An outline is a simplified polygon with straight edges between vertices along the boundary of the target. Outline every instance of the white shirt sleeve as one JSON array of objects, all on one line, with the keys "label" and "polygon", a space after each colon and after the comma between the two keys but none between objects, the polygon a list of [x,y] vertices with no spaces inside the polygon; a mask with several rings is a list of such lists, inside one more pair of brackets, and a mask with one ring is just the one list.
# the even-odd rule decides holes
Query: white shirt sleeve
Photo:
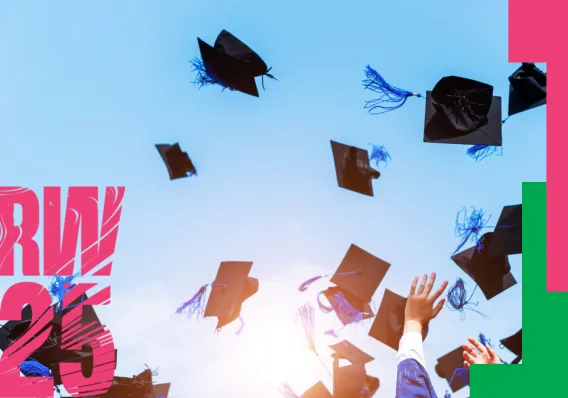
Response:
[{"label": "white shirt sleeve", "polygon": [[397,365],[403,361],[407,359],[413,359],[420,363],[424,368],[426,367],[425,363],[423,347],[422,337],[421,333],[415,332],[411,332],[409,333],[403,334],[399,344],[399,349],[396,357]]}]

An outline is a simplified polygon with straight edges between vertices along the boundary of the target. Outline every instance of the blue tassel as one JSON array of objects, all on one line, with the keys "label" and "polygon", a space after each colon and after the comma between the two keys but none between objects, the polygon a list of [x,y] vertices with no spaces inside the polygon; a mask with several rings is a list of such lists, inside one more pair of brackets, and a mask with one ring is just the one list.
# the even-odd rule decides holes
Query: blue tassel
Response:
[{"label": "blue tassel", "polygon": [[[57,275],[53,276],[51,283],[48,288],[50,294],[56,301],[55,307],[56,311],[60,312],[63,308],[63,300],[65,295],[76,285],[71,282],[81,274],[78,273],[72,276],[61,276]],[[69,308],[76,306],[77,304]]]},{"label": "blue tassel", "polygon": [[502,124],[505,124],[506,122],[510,117],[511,116],[507,116],[506,118],[502,120]]},{"label": "blue tassel", "polygon": [[193,60],[189,61],[192,65],[193,69],[193,72],[197,72],[196,78],[192,83],[200,88],[211,85],[216,85],[221,86],[223,90],[228,89],[231,91],[235,90],[229,87],[210,71],[207,71],[206,67],[202,60],[198,58],[194,58]]},{"label": "blue tassel", "polygon": [[464,320],[465,316],[465,309],[475,312],[479,314],[483,317],[487,317],[486,315],[470,307],[473,306],[478,307],[478,302],[471,302],[471,298],[472,298],[477,288],[477,284],[469,298],[468,299],[464,281],[460,278],[458,278],[453,286],[449,290],[447,294],[447,303],[449,309],[453,311],[457,311],[461,312],[461,320]]},{"label": "blue tassel", "polygon": [[467,369],[464,367],[458,367],[460,368],[456,368],[451,378],[450,379],[449,384],[451,385],[455,377],[457,377],[462,380],[465,384],[469,386],[470,384],[468,373]]},{"label": "blue tassel", "polygon": [[295,394],[295,393],[288,383],[284,383],[280,386],[279,390],[284,397],[287,398],[302,398]]},{"label": "blue tassel", "polygon": [[347,324],[358,323],[362,321],[364,316],[366,313],[359,311],[352,307],[350,303],[347,301],[342,293],[338,293],[333,296],[334,301],[336,304],[339,313],[338,314],[339,318],[346,322]]},{"label": "blue tassel", "polygon": [[205,295],[208,285],[203,285],[199,290],[192,298],[184,303],[176,310],[176,314],[181,314],[185,311],[187,314],[188,318],[194,317],[199,318],[203,315],[205,308],[206,301],[205,299]]},{"label": "blue tassel", "polygon": [[492,344],[491,343],[491,339],[487,338],[486,337],[484,334],[480,333],[479,335],[479,339],[480,343],[484,346],[488,346],[492,348],[493,348]]},{"label": "blue tassel", "polygon": [[317,296],[317,299],[318,305],[321,311],[325,313],[329,313],[333,311],[333,308],[329,306],[329,307],[322,303],[321,298],[321,297],[323,294],[323,292],[319,292]]},{"label": "blue tassel", "polygon": [[375,161],[376,166],[379,167],[380,162],[384,162],[386,167],[386,165],[391,161],[391,156],[384,146],[376,146],[372,144],[368,144],[373,146],[372,147],[372,152],[370,158],[371,161]]},{"label": "blue tassel", "polygon": [[[376,71],[367,64],[365,71],[366,78],[363,82],[364,88],[372,91],[381,94],[379,98],[368,101],[367,100],[364,108],[368,109],[368,113],[377,114],[385,113],[402,107],[405,103],[408,97],[414,96],[415,97],[422,98],[422,94],[415,93],[392,86],[384,80],[384,78]],[[375,112],[378,108],[382,111]]]},{"label": "blue tassel", "polygon": [[444,397],[445,398],[451,398],[451,394],[446,390]]},{"label": "blue tassel", "polygon": [[[455,231],[456,236],[462,238],[452,257],[462,249],[462,248],[470,239],[476,243],[477,249],[480,252],[483,248],[483,237],[479,237],[480,232],[485,228],[488,228],[487,223],[491,217],[484,219],[485,212],[483,209],[477,210],[473,208],[472,213],[468,218],[467,214],[467,210],[465,207],[456,214]],[[460,217],[463,213],[463,221],[460,221]]]},{"label": "blue tassel", "polygon": [[317,354],[315,343],[315,312],[312,306],[308,304],[306,304],[299,308],[296,313],[296,321],[301,327],[307,342],[309,349],[313,352]]},{"label": "blue tassel", "polygon": [[[331,276],[332,275],[325,274],[313,277],[305,281],[300,285],[299,290],[301,292],[303,292],[307,290],[311,284],[323,278],[327,278]],[[362,271],[352,271],[348,272],[344,272],[332,274],[335,276],[338,275],[360,275]]]},{"label": "blue tassel", "polygon": [[469,148],[466,152],[467,155],[477,161],[481,161],[488,157],[489,157],[497,153],[500,148],[500,153],[495,156],[501,156],[503,153],[502,147],[483,145],[474,145]]},{"label": "blue tassel", "polygon": [[29,359],[24,361],[20,367],[20,371],[21,370],[23,374],[24,372],[31,376],[50,376],[51,372],[48,368],[37,361],[33,359]]}]

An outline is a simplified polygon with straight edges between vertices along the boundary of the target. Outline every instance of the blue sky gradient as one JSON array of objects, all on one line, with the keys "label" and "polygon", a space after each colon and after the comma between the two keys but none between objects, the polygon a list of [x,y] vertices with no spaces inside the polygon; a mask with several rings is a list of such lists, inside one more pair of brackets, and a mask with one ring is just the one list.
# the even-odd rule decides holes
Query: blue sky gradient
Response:
[{"label": "blue sky gradient", "polygon": [[[289,1],[279,3],[216,0],[170,1],[6,2],[0,17],[0,113],[3,152],[0,179],[3,186],[26,186],[40,193],[43,186],[127,186],[112,278],[98,281],[112,286],[112,305],[97,311],[113,333],[119,352],[117,375],[128,376],[142,372],[144,364],[159,368],[158,382],[172,382],[170,397],[278,398],[277,382],[288,381],[300,394],[321,379],[331,390],[332,382],[317,360],[299,348],[291,313],[327,284],[320,282],[309,294],[296,291],[301,282],[315,275],[334,271],[352,243],[393,264],[373,299],[378,307],[385,287],[406,296],[413,275],[436,271],[440,280],[461,277],[474,286],[449,258],[459,241],[454,235],[455,214],[465,205],[485,209],[495,223],[503,206],[521,202],[521,182],[545,180],[545,106],[513,117],[503,127],[504,155],[477,162],[465,156],[466,146],[423,144],[424,100],[411,98],[403,108],[385,115],[369,116],[362,106],[374,93],[363,90],[364,68],[369,63],[393,85],[425,94],[444,75],[459,75],[492,84],[507,110],[509,87],[507,77],[518,67],[507,60],[507,7],[504,1],[459,2],[446,0],[400,2],[364,1],[358,3]],[[431,326],[425,345],[427,364],[440,397],[448,385],[434,374],[436,359],[482,331],[495,341],[515,333],[521,326],[522,258],[515,256],[510,259],[518,285],[487,303],[478,291],[479,308],[490,320],[470,312],[462,322],[459,313],[444,310]],[[197,36],[212,44],[222,28],[230,31],[260,53],[279,81],[265,80],[266,92],[255,98],[214,88],[196,89],[189,60],[198,55]],[[246,329],[237,337],[238,322],[214,336],[215,320],[189,321],[174,314],[175,308],[215,276],[220,261],[254,261],[251,276],[260,279],[260,291],[242,306]],[[374,199],[337,188],[330,139],[364,148],[370,143],[387,146],[393,160],[374,184]],[[367,336],[370,322],[348,329],[342,336],[377,358],[366,369],[382,381],[377,398],[395,396],[395,352]],[[171,182],[154,144],[176,142],[188,152],[198,169],[199,177]],[[318,331],[337,325],[336,318],[318,313]],[[327,337],[319,337],[321,356],[331,368]],[[0,280],[1,290],[22,279],[21,275]],[[468,388],[453,397],[469,397]],[[513,359],[507,351],[499,350],[506,360]]]}]

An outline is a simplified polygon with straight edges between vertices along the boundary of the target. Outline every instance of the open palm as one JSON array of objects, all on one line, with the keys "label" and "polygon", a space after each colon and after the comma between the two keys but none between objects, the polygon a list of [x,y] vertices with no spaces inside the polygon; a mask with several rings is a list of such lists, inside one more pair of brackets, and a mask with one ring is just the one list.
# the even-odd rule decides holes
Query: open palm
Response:
[{"label": "open palm", "polygon": [[464,350],[463,354],[464,360],[464,365],[469,369],[471,364],[502,364],[499,358],[493,349],[489,346],[485,346],[473,337],[469,337],[468,340],[473,347],[467,344],[463,344],[462,347]]}]

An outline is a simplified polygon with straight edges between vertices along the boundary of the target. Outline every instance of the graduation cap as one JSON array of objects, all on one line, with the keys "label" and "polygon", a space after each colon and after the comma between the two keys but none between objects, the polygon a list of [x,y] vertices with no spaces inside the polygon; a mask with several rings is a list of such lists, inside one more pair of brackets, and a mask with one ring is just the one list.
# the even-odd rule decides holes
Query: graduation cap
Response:
[{"label": "graduation cap", "polygon": [[371,113],[383,113],[397,109],[404,105],[409,97],[426,98],[424,137],[424,142],[433,143],[442,143],[466,145],[479,145],[502,146],[502,136],[501,97],[493,96],[493,86],[485,83],[458,76],[447,76],[440,79],[431,91],[427,91],[426,96],[390,85],[379,73],[369,66],[365,69],[366,78],[363,82],[365,88],[379,94],[380,97],[366,102],[365,108]]},{"label": "graduation cap", "polygon": [[[177,309],[176,313],[180,314],[186,312],[188,316],[217,317],[218,321],[216,329],[217,331],[240,317],[241,307],[244,301],[257,293],[259,286],[259,280],[248,276],[254,262],[244,262],[230,261],[221,263],[216,277],[213,283],[204,285],[199,290],[191,299],[184,303]],[[208,299],[205,306],[205,294],[208,287],[212,288]]]},{"label": "graduation cap", "polygon": [[340,367],[339,364],[339,357],[335,355],[333,366],[333,398],[351,398],[364,396],[369,398],[373,397],[380,387],[380,382],[378,378],[367,375],[364,364],[356,364]]},{"label": "graduation cap", "polygon": [[270,70],[260,56],[243,42],[224,29],[218,36],[213,47],[198,38],[198,42],[202,60],[194,59],[191,63],[198,74],[195,83],[201,87],[208,85],[219,85],[224,88],[228,88],[233,91],[239,91],[257,97],[259,96],[256,84],[255,77],[264,76],[275,79],[270,73]]},{"label": "graduation cap", "polygon": [[483,235],[483,246],[480,250],[475,246],[454,255],[452,259],[463,271],[475,281],[477,285],[482,291],[487,300],[489,300],[515,285],[517,283],[514,277],[511,273],[511,267],[507,256],[492,256],[488,253],[491,246],[492,238],[494,232],[488,232]]},{"label": "graduation cap", "polygon": [[510,86],[508,116],[510,117],[515,114],[547,104],[546,103],[546,73],[537,68],[534,63],[523,63],[509,78]]},{"label": "graduation cap", "polygon": [[153,373],[149,368],[137,375],[132,377],[123,377],[115,376],[109,389],[101,398],[157,398],[154,393],[154,388],[152,380]]},{"label": "graduation cap", "polygon": [[302,395],[301,398],[333,398],[332,394],[329,391],[324,384],[320,381],[319,381]]},{"label": "graduation cap", "polygon": [[438,358],[435,370],[439,377],[447,380],[451,389],[454,393],[464,387],[469,385],[469,374],[466,368],[464,367],[463,348],[459,347],[443,356]]},{"label": "graduation cap", "polygon": [[[390,347],[396,351],[399,349],[399,343],[404,331],[404,316],[406,303],[407,299],[385,288],[385,292],[376,317],[369,332],[369,336]],[[424,341],[427,336],[428,332],[428,325],[424,325],[422,332],[422,337]]]},{"label": "graduation cap", "polygon": [[488,249],[488,253],[492,256],[502,256],[513,255],[522,253],[522,204],[517,205],[512,205],[504,207],[497,223],[491,239],[491,244]]},{"label": "graduation cap", "polygon": [[170,390],[171,383],[165,383],[161,384],[153,385],[153,394],[152,396],[147,398],[167,398]]},{"label": "graduation cap", "polygon": [[325,312],[335,311],[341,321],[345,325],[358,322],[364,319],[368,319],[374,316],[369,303],[389,268],[390,264],[355,245],[352,243],[336,272],[332,275],[322,275],[311,278],[303,283],[298,290],[303,292],[313,283],[322,278],[331,276],[330,282],[336,285],[320,293],[326,297],[330,304],[331,308],[322,304],[318,297],[318,303],[321,309]]},{"label": "graduation cap", "polygon": [[343,359],[348,361],[356,365],[364,365],[374,360],[374,358],[363,351],[345,339],[344,341],[337,343],[333,345],[329,346],[334,352],[334,353],[339,359]]},{"label": "graduation cap", "polygon": [[171,180],[174,180],[197,175],[197,171],[187,153],[181,150],[179,143],[172,144],[174,145],[164,144],[157,144],[155,145],[167,168]]},{"label": "graduation cap", "polygon": [[519,363],[522,358],[522,328],[513,335],[508,337],[501,340],[501,345],[506,348],[518,357],[512,362],[514,364]]},{"label": "graduation cap", "polygon": [[339,187],[369,196],[374,196],[373,191],[372,180],[380,178],[380,172],[374,169],[370,165],[369,155],[367,150],[353,147],[330,140],[334,159],[337,180]]}]

